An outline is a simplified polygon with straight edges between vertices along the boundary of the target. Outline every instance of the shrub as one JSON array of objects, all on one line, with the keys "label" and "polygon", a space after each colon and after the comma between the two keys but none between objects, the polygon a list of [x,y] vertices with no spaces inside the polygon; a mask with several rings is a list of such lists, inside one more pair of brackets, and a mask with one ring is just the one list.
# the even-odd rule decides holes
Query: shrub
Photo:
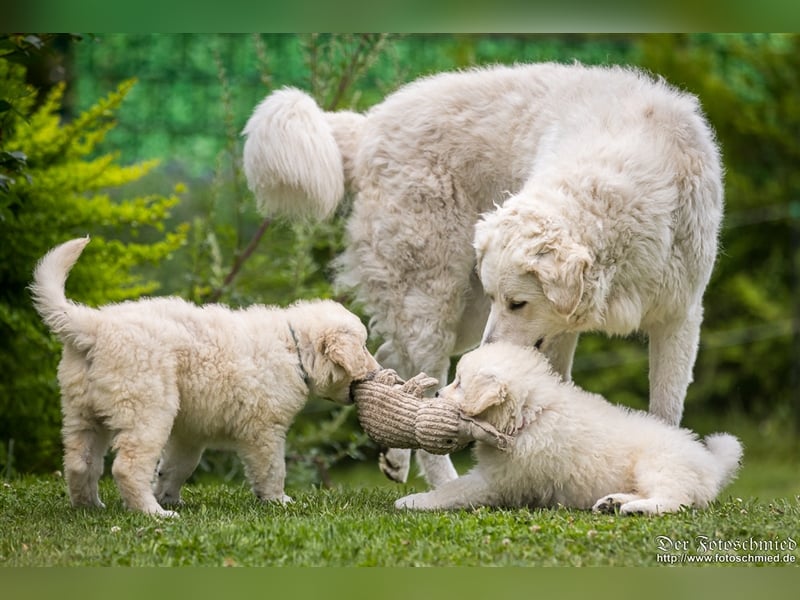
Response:
[{"label": "shrub", "polygon": [[[184,242],[187,230],[183,225],[166,232],[164,224],[170,209],[179,201],[180,186],[168,195],[148,195],[119,200],[112,199],[108,192],[140,178],[157,166],[154,160],[126,166],[118,164],[115,153],[91,157],[96,146],[114,125],[113,115],[135,82],[128,81],[67,124],[60,117],[65,87],[59,84],[41,98],[25,81],[25,68],[15,62],[13,51],[0,55],[0,128],[0,156],[4,157],[0,170],[0,312],[0,439],[0,467],[6,476],[17,471],[41,471],[57,469],[60,461],[58,388],[55,376],[59,345],[46,329],[33,309],[27,289],[35,263],[49,248],[68,239],[89,234],[94,239],[68,281],[68,296],[92,305],[135,297],[154,291],[159,285],[136,272],[140,265],[164,260]],[[1,42],[8,45],[8,35]]]}]

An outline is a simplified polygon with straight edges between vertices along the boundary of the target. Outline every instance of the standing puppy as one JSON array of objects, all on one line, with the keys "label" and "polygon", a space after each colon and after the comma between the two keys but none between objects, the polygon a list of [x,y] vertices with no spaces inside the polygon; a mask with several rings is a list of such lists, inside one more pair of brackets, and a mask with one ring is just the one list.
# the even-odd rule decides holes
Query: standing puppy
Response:
[{"label": "standing puppy", "polygon": [[465,414],[486,421],[515,440],[506,452],[479,441],[474,451],[477,464],[469,473],[429,492],[410,495],[396,501],[396,507],[420,510],[469,508],[481,506],[516,507],[567,507],[605,512],[658,514],[677,511],[682,507],[705,507],[735,475],[743,452],[740,442],[729,434],[712,434],[701,441],[689,430],[675,428],[650,414],[616,406],[559,378],[539,351],[506,343],[487,344],[461,357],[454,382],[441,390],[438,395],[459,405]]},{"label": "standing puppy", "polygon": [[[206,446],[237,450],[255,494],[263,500],[291,501],[284,493],[286,431],[310,394],[347,404],[351,382],[380,367],[366,349],[367,332],[360,319],[333,301],[300,302],[286,309],[256,306],[234,311],[220,305],[196,306],[177,298],[155,298],[91,308],[69,301],[64,295],[65,278],[90,239],[71,240],[51,250],[36,267],[32,289],[34,303],[42,318],[64,345],[58,375],[62,399],[65,476],[73,506],[104,506],[98,495],[98,482],[103,470],[103,458],[110,445],[117,452],[111,469],[124,501],[130,509],[163,516],[177,515],[159,505],[179,503],[181,486],[196,467]],[[154,493],[150,483],[163,449]]]}]

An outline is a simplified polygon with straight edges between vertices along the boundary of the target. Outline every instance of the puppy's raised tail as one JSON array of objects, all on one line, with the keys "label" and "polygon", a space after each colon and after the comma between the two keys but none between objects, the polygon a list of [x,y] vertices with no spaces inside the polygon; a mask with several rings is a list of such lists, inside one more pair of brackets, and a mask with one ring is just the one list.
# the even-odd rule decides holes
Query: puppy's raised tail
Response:
[{"label": "puppy's raised tail", "polygon": [[92,317],[93,309],[76,303],[66,298],[64,289],[68,274],[90,240],[89,237],[70,240],[52,249],[39,261],[34,272],[33,282],[30,287],[35,308],[51,331],[65,343],[69,342],[82,350],[88,349],[94,341],[94,326]]},{"label": "puppy's raised tail", "polygon": [[300,90],[288,87],[273,92],[258,105],[242,131],[246,139],[243,152],[244,168],[249,187],[256,197],[258,208],[263,214],[322,220],[332,215],[353,179],[352,168],[365,116],[352,112],[327,112],[322,110],[312,97]]},{"label": "puppy's raised tail", "polygon": [[735,477],[738,471],[743,455],[743,449],[742,445],[738,439],[732,435],[725,433],[716,433],[706,436],[703,441],[706,447],[716,459],[721,474],[720,489],[732,481]]}]

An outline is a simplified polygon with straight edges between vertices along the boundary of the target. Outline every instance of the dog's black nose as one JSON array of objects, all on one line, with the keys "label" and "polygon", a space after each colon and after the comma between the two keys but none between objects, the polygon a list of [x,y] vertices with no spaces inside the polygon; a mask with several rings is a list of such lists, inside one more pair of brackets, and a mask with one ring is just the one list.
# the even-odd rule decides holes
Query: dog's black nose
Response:
[{"label": "dog's black nose", "polygon": [[439,391],[436,391],[434,395],[435,398],[438,398],[440,396]]}]

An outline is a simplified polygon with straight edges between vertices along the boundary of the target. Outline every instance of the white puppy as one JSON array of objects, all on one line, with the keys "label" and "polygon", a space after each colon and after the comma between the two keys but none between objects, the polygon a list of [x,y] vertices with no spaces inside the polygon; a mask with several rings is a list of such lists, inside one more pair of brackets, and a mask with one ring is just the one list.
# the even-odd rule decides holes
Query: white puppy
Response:
[{"label": "white puppy", "polygon": [[[297,89],[278,89],[257,106],[245,128],[244,169],[263,213],[323,219],[333,214],[348,191],[354,195],[347,223],[347,248],[338,261],[337,283],[354,289],[371,318],[371,331],[385,340],[375,357],[406,379],[423,371],[446,382],[451,358],[479,344],[490,308],[475,271],[474,228],[479,216],[524,190],[525,202],[558,205],[574,191],[585,201],[573,205],[581,228],[591,218],[592,231],[581,231],[574,242],[584,243],[583,235],[599,234],[597,245],[588,247],[586,260],[605,265],[605,281],[612,291],[595,316],[626,332],[642,324],[654,343],[653,411],[677,424],[694,356],[700,316],[700,298],[713,262],[722,207],[721,171],[715,142],[695,97],[632,69],[546,63],[473,69],[423,78],[399,89],[365,113],[323,111],[310,96]],[[518,332],[510,332],[496,306],[490,338],[507,337],[530,346],[546,335],[545,350],[563,376],[568,377],[577,336],[571,322],[546,329],[517,323]],[[447,458],[419,453],[428,482],[435,486],[457,475]],[[519,271],[490,258],[480,271],[498,303],[508,293],[488,276],[489,265],[499,265],[498,278],[514,277]],[[389,453],[383,469],[393,479],[404,480],[408,471],[408,450]],[[653,260],[652,270],[639,274],[642,251]],[[624,322],[617,314],[626,301],[631,305]],[[524,235],[526,219],[510,217]],[[557,226],[574,215],[558,212]],[[555,333],[569,329],[561,344]],[[616,280],[612,265],[625,277]]]},{"label": "white puppy", "polygon": [[[112,472],[126,506],[131,509],[168,517],[176,514],[159,506],[180,502],[180,487],[196,468],[205,447],[233,448],[239,453],[255,495],[264,500],[291,501],[284,493],[285,464],[284,449],[286,432],[310,394],[347,404],[351,382],[380,367],[365,347],[367,332],[360,319],[333,301],[301,302],[286,309],[258,306],[234,311],[220,305],[196,306],[177,298],[156,298],[110,305],[96,309],[74,303],[65,297],[64,286],[68,273],[89,241],[88,237],[67,242],[51,250],[38,264],[31,287],[36,308],[64,346],[58,374],[62,397],[65,478],[73,506],[103,506],[98,494],[98,482],[103,470],[103,458],[110,445],[116,452]],[[154,493],[150,483],[163,449]]]},{"label": "white puppy", "polygon": [[453,383],[439,391],[439,395],[461,405],[465,414],[483,419],[516,439],[509,452],[478,442],[475,448],[476,465],[469,473],[430,492],[409,495],[396,501],[396,507],[421,510],[466,508],[482,506],[515,507],[552,507],[561,506],[605,512],[660,514],[679,510],[682,506],[705,507],[735,475],[743,452],[740,442],[729,434],[712,434],[700,442],[692,432],[674,427],[647,413],[616,406],[561,379],[540,352],[506,343],[487,344],[461,357]]}]

